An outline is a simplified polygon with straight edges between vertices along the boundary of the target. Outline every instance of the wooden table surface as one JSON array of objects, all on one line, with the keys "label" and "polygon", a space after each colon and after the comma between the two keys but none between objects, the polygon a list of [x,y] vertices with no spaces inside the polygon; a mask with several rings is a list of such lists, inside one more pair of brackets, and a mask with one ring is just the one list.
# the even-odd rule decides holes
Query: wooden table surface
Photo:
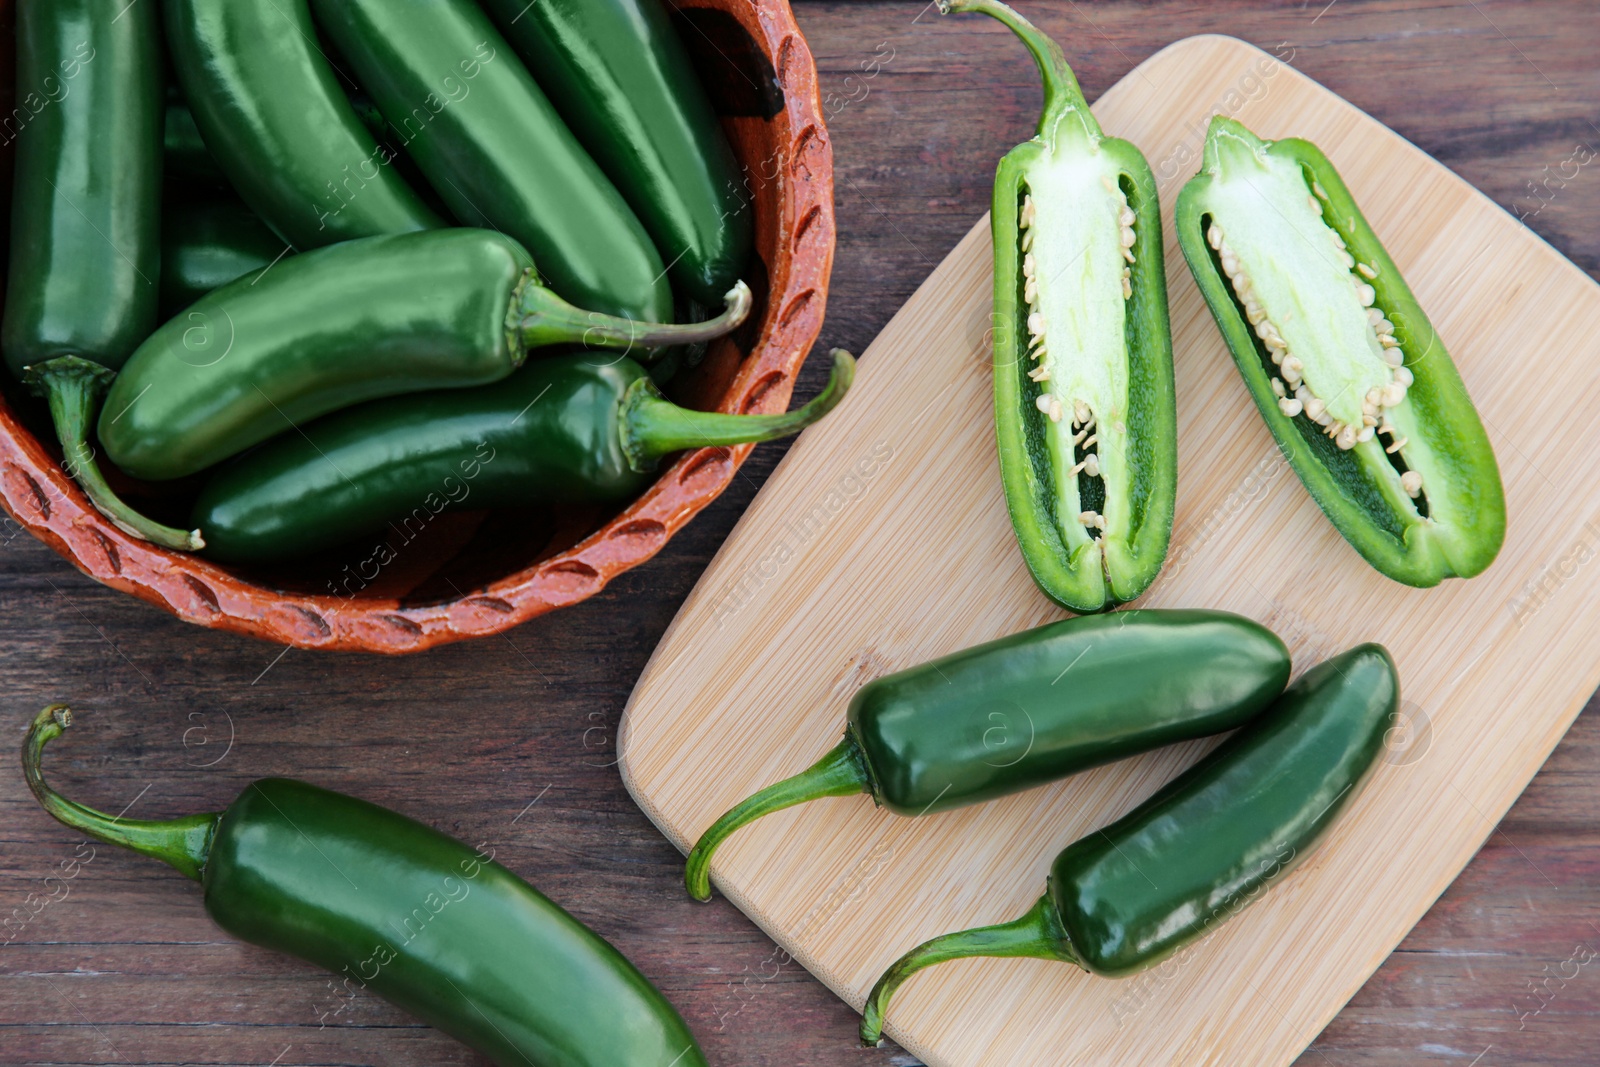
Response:
[{"label": "wooden table surface", "polygon": [[[632,804],[612,767],[616,722],[635,678],[683,599],[783,450],[763,445],[729,491],[657,557],[584,605],[496,637],[401,659],[330,657],[198,629],[88,580],[9,522],[0,531],[0,653],[12,739],[42,703],[69,699],[80,711],[79,726],[52,751],[56,785],[81,801],[146,819],[220,808],[254,777],[291,774],[384,803],[473,842],[489,842],[497,856],[620,947],[678,1004],[718,1067],[912,1064],[904,1052],[856,1048],[854,1015],[723,900],[696,906],[681,892],[681,859]],[[1091,99],[1168,41],[1205,31],[1234,34],[1268,49],[1390,125],[1512,211],[1592,275],[1600,271],[1599,6],[1585,0],[1378,0],[1106,2],[1025,0],[1020,7],[1062,43]],[[466,1065],[484,1061],[368,994],[342,998],[315,968],[228,940],[204,916],[195,887],[157,863],[104,847],[0,949],[0,1064]],[[1464,874],[1298,1062],[1313,1067],[1439,1063],[1478,1067],[1596,1063],[1600,1023],[1600,936],[1593,891],[1600,880],[1600,716],[1585,714]],[[861,350],[984,210],[996,158],[1030,133],[1040,97],[1034,72],[1019,45],[994,22],[945,18],[919,3],[829,3],[800,3],[797,16],[817,56],[835,150],[839,243],[823,343]],[[80,840],[36,809],[15,768],[0,771],[0,915],[62,888],[42,884]],[[800,387],[809,396],[824,376],[815,358]]]}]

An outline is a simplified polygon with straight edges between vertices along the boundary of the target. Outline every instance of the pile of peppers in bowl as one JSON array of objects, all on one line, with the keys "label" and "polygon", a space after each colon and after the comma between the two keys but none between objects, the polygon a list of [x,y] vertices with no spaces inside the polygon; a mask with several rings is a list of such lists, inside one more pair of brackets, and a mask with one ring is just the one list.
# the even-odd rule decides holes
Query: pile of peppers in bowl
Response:
[{"label": "pile of peppers in bowl", "polygon": [[[853,361],[837,351],[828,389],[798,411],[765,417],[691,412],[665,400],[656,383],[749,313],[750,208],[703,91],[656,0],[173,0],[109,11],[91,0],[18,0],[19,82],[72,81],[19,137],[10,284],[1,339],[9,368],[48,401],[70,470],[118,527],[161,544],[243,563],[295,559],[373,532],[450,476],[483,477],[476,502],[625,501],[668,452],[793,434],[826,413],[850,385]],[[1148,590],[1168,553],[1176,492],[1176,410],[1157,186],[1139,149],[1100,130],[1058,45],[998,0],[939,0],[942,12],[982,12],[1008,25],[1032,54],[1046,86],[1037,135],[1003,157],[994,186],[996,428],[1002,481],[1019,547],[1042,593],[1077,615],[872,681],[850,700],[844,738],[813,765],[746,798],[705,830],[685,865],[687,891],[708,900],[717,846],[757,817],[816,798],[866,793],[897,816],[920,817],[1001,797],[1158,747],[1228,733],[1210,753],[1121,818],[1062,849],[1031,909],[910,948],[866,995],[861,1038],[877,1042],[894,992],[923,967],[970,956],[1042,957],[1111,979],[1140,972],[1194,943],[1305,859],[1373,772],[1398,709],[1401,683],[1389,652],[1364,643],[1292,677],[1289,649],[1262,625],[1221,611],[1114,609]],[[62,797],[44,781],[42,750],[73,721],[65,705],[40,711],[23,742],[24,776],[44,809],[75,830],[162,860],[202,885],[207,912],[228,932],[338,971],[505,1065],[705,1065],[682,1017],[624,957],[489,855],[369,802],[284,778],[255,781],[225,811],[160,822],[121,820]],[[1261,415],[1318,506],[1373,568],[1413,587],[1481,573],[1504,540],[1505,502],[1488,437],[1441,342],[1330,161],[1308,141],[1269,141],[1222,116],[1211,123],[1201,171],[1178,197],[1179,244]],[[188,529],[160,525],[118,500],[98,468],[99,455],[147,482],[204,478]],[[1016,760],[995,762],[984,731],[997,700],[1026,714],[1034,741]],[[356,79],[344,87],[316,43],[319,30]],[[84,254],[109,239],[121,256]]]},{"label": "pile of peppers in bowl", "polygon": [[[18,0],[18,88],[56,87],[17,139],[10,275],[0,342],[10,372],[47,401],[68,468],[98,510],[128,534],[235,565],[292,561],[461,504],[489,507],[624,503],[642,492],[664,454],[790,435],[828,411],[849,385],[851,357],[836,352],[830,387],[809,406],[783,415],[739,416],[679,409],[657,388],[751,313],[752,209],[738,164],[660,0],[544,4],[467,0],[171,0],[108,17],[94,0]],[[187,484],[199,494],[183,526],[161,524],[119,499],[100,463],[153,487]]]}]

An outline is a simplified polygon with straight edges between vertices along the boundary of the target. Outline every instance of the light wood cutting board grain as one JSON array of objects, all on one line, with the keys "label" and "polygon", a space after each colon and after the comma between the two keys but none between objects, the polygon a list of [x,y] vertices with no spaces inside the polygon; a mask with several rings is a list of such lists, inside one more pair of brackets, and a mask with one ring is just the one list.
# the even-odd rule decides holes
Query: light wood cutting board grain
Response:
[{"label": "light wood cutting board grain", "polygon": [[[1294,650],[1297,670],[1360,641],[1380,640],[1396,655],[1406,702],[1383,765],[1320,849],[1255,904],[1189,952],[1141,978],[1108,982],[1053,962],[973,960],[936,967],[908,982],[891,1007],[889,1033],[932,1065],[1272,1065],[1292,1062],[1464,866],[1552,749],[1600,680],[1600,457],[1579,444],[1600,394],[1600,288],[1530,231],[1398,135],[1265,53],[1232,38],[1208,36],[1180,41],[1138,66],[1095,105],[1105,129],[1141,145],[1161,181],[1179,406],[1179,496],[1172,555],[1142,606],[1203,606],[1241,612],[1275,629]],[[1060,616],[1026,575],[1005,513],[993,443],[988,342],[991,252],[986,218],[969,233],[867,350],[853,395],[790,451],[693,592],[632,693],[618,744],[624,778],[640,806],[680,848],[748,792],[807,766],[838,740],[849,695],[870,678]],[[1332,157],[1449,346],[1496,445],[1511,517],[1504,551],[1484,576],[1426,591],[1402,587],[1376,574],[1337,536],[1280,458],[1253,408],[1175,245],[1170,212],[1179,186],[1194,172],[1210,112],[1230,112],[1264,136],[1308,136]],[[1173,748],[997,802],[915,821],[893,817],[862,797],[824,800],[764,819],[723,846],[715,884],[803,964],[858,1009],[878,973],[907,948],[936,933],[1015,918],[1041,893],[1050,860],[1062,846],[1123,813],[1199,756],[1204,743]]]}]

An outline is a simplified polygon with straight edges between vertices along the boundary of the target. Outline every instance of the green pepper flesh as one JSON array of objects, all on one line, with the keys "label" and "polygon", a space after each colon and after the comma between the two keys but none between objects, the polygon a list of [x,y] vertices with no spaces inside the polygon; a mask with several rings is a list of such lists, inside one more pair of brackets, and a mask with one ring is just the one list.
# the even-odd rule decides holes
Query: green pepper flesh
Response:
[{"label": "green pepper flesh", "polygon": [[1313,145],[1301,140],[1264,141],[1235,121],[1218,115],[1211,124],[1202,172],[1179,195],[1177,232],[1188,263],[1264,420],[1307,489],[1347,541],[1382,574],[1424,588],[1452,576],[1471,577],[1490,565],[1505,537],[1504,494],[1490,441],[1443,344],[1330,161]]},{"label": "green pepper flesh", "polygon": [[1041,590],[1062,606],[1081,613],[1102,611],[1138,597],[1156,579],[1169,545],[1176,490],[1176,415],[1159,206],[1154,177],[1139,150],[1129,142],[1104,136],[1058,46],[1010,8],[993,0],[942,2],[941,11],[981,11],[1007,24],[1029,48],[1045,82],[1045,102],[1036,137],[1009,152],[997,167],[991,216],[995,253],[995,318],[993,336],[997,442],[1009,511],[1024,559]]}]

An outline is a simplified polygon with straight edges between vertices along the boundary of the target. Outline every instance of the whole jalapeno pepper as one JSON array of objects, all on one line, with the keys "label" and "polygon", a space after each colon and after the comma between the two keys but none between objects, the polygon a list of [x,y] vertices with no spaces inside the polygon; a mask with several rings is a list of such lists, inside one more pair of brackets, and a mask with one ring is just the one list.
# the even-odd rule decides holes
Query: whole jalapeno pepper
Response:
[{"label": "whole jalapeno pepper", "polygon": [[238,198],[223,192],[202,196],[186,190],[180,195],[169,195],[163,204],[162,223],[160,298],[162,314],[168,318],[214,290],[246,274],[263,269],[284,257],[289,252],[284,242]]},{"label": "whole jalapeno pepper", "polygon": [[670,321],[673,311],[671,289],[662,260],[636,216],[560,119],[542,91],[475,0],[311,0],[319,23],[343,54],[405,148],[459,220],[508,234],[533,252],[552,289],[576,305],[610,314],[657,322]]},{"label": "whole jalapeno pepper", "polygon": [[1130,610],[1107,615],[1063,620],[980,645],[873,681],[859,689],[849,704],[846,738],[811,768],[755,794],[719,818],[700,838],[687,859],[685,879],[690,896],[707,901],[712,853],[731,833],[763,815],[821,797],[869,793],[876,803],[901,816],[921,816],[1009,795],[1150,749],[1240,727],[1280,694],[1290,675],[1290,653],[1274,634],[1246,618],[1222,612],[1193,610]]},{"label": "whole jalapeno pepper", "polygon": [[163,861],[201,884],[205,910],[222,929],[248,943],[299,957],[352,981],[475,1049],[502,1067],[683,1067],[707,1063],[684,1021],[655,987],[616,949],[485,852],[373,803],[290,779],[253,781],[225,810],[166,821],[116,819],[67,799],[46,785],[40,766],[44,747],[72,723],[70,709],[54,704],[37,714],[22,746],[25,778],[41,806],[61,823],[98,839]]},{"label": "whole jalapeno pepper", "polygon": [[105,482],[87,437],[96,408],[116,373],[156,323],[158,295],[162,140],[161,36],[153,4],[132,5],[115,18],[94,0],[20,0],[17,7],[19,114],[27,116],[17,133],[8,285],[0,341],[10,371],[48,401],[66,467],[98,510],[125,532],[169,547],[196,548],[197,535],[152,522],[121,501]]},{"label": "whole jalapeno pepper", "polygon": [[855,366],[849,354],[837,349],[826,389],[801,408],[782,414],[744,415],[687,410],[664,400],[642,366],[622,356],[600,363],[596,355],[576,354],[534,360],[500,384],[472,389],[394,397],[342,411],[271,441],[218,471],[202,489],[193,514],[207,533],[209,555],[221,561],[259,563],[295,558],[389,527],[410,539],[414,519],[421,526],[442,510],[579,502],[622,503],[647,488],[660,457],[686,449],[770,440],[799,432],[831,410],[848,390]]},{"label": "whole jalapeno pepper", "polygon": [[618,350],[712,338],[737,326],[749,311],[750,295],[743,282],[729,294],[726,314],[708,323],[685,325],[648,324],[581,311],[545,288],[526,251],[512,239],[492,231],[458,228],[356,239],[295,256],[210,293],[155,331],[133,355],[107,399],[98,428],[107,455],[130,475],[153,480],[186,477],[304,421],[365,400],[419,390],[477,385],[501,379],[521,364],[530,349],[569,341]]},{"label": "whole jalapeno pepper", "polygon": [[703,88],[660,0],[546,0],[530,5],[520,0],[486,0],[484,5],[525,60],[575,136],[607,173],[648,231],[683,294],[710,306],[738,279],[752,248],[752,211],[739,166]]},{"label": "whole jalapeno pepper", "polygon": [[1329,159],[1305,140],[1263,141],[1235,120],[1216,115],[1208,131],[1202,171],[1180,193],[1175,224],[1186,259],[1263,419],[1308,491],[1346,540],[1378,571],[1407,585],[1428,587],[1452,576],[1471,577],[1489,566],[1503,543],[1506,519],[1503,489],[1491,443],[1444,345]]},{"label": "whole jalapeno pepper", "polygon": [[206,148],[245,201],[286,241],[303,250],[361,237],[434,228],[444,224],[392,168],[393,153],[365,127],[336,80],[333,69],[319,47],[306,0],[165,0],[163,7],[173,67]]},{"label": "whole jalapeno pepper", "polygon": [[869,995],[859,1033],[866,1044],[878,1042],[888,1001],[906,979],[926,966],[973,956],[1024,957],[1066,961],[1100,976],[1122,977],[1152,966],[1208,933],[1241,909],[1306,856],[1354,796],[1380,755],[1398,709],[1399,683],[1390,654],[1379,645],[1365,643],[1307,671],[1264,713],[1124,817],[1068,846],[1054,860],[1046,893],[1027,914],[1013,922],[940,936],[910,951],[884,973]]},{"label": "whole jalapeno pepper", "polygon": [[1021,551],[1042,592],[1079,614],[1100,611],[1140,596],[1158,575],[1169,545],[1176,491],[1176,411],[1158,192],[1148,163],[1133,143],[1104,136],[1057,44],[998,0],[940,0],[941,12],[982,11],[1010,27],[1030,50],[1044,81],[1044,105],[1035,137],[1007,153],[996,170],[991,217],[995,254],[994,359],[997,444],[1008,507]]}]

